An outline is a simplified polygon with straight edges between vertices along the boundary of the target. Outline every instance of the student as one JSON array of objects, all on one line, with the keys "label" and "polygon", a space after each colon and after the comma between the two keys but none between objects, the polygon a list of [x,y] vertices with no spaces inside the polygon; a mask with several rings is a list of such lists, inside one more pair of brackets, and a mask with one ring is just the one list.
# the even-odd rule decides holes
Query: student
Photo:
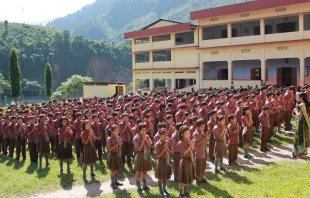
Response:
[{"label": "student", "polygon": [[150,138],[146,133],[147,127],[146,123],[140,123],[138,126],[139,133],[133,138],[134,149],[136,153],[135,160],[136,181],[136,183],[138,188],[137,190],[140,194],[142,193],[142,189],[140,183],[141,176],[142,176],[143,184],[143,190],[148,191],[146,190],[151,190],[150,189],[146,184],[147,171],[150,171],[152,168],[150,156],[151,146],[152,148],[152,142]]},{"label": "student", "polygon": [[205,129],[205,124],[203,120],[204,119],[198,119],[196,122],[196,130],[193,134],[193,140],[195,140],[195,156],[196,164],[195,162],[196,174],[196,181],[197,185],[199,185],[203,183],[208,183],[208,181],[204,178],[206,166],[206,160],[207,154],[206,147],[208,139],[208,133],[204,131]]},{"label": "student", "polygon": [[[215,140],[215,150],[214,154],[215,158],[215,172],[216,174],[220,173],[220,169],[222,172],[226,170],[223,165],[223,158],[227,156],[226,140],[227,130],[225,124],[225,118],[224,116],[220,116],[218,119],[217,123],[214,127],[213,132]],[[218,168],[219,166],[220,168],[219,170]]]},{"label": "student", "polygon": [[34,116],[30,116],[29,119],[29,123],[27,127],[28,144],[29,152],[30,159],[32,163],[37,163],[38,158],[37,145],[37,141],[36,128],[35,124],[36,118]]},{"label": "student", "polygon": [[170,139],[170,143],[172,147],[173,151],[173,156],[174,176],[174,181],[178,181],[179,174],[178,170],[179,166],[179,163],[181,159],[180,153],[178,149],[177,145],[179,141],[179,131],[183,124],[184,123],[180,122],[176,124],[176,131],[173,133],[171,138]]},{"label": "student", "polygon": [[207,124],[208,128],[209,138],[209,158],[212,163],[214,163],[215,160],[214,155],[214,148],[215,142],[214,138],[213,129],[216,123],[216,116],[217,118],[216,112],[212,110],[212,111],[209,112],[209,118],[210,118]]},{"label": "student", "polygon": [[83,124],[83,131],[81,135],[82,139],[82,143],[84,144],[83,149],[83,176],[84,182],[88,183],[88,180],[86,176],[86,172],[88,164],[90,164],[91,174],[92,177],[96,176],[95,172],[94,174],[94,164],[98,159],[94,143],[96,139],[96,137],[92,129],[91,128],[91,123],[89,120],[85,120]]},{"label": "student", "polygon": [[20,152],[22,152],[23,160],[26,160],[26,144],[27,128],[25,124],[24,125],[22,116],[18,116],[17,119],[17,123],[15,125],[15,129],[17,132],[16,149],[16,158],[19,162],[20,158]]},{"label": "student", "polygon": [[129,117],[127,113],[123,113],[122,116],[122,120],[119,125],[120,129],[120,136],[122,140],[123,144],[122,149],[122,153],[121,151],[122,157],[121,155],[123,166],[125,163],[125,158],[126,156],[127,166],[130,168],[132,168],[131,159],[132,155],[131,157],[132,139],[132,129],[131,125],[129,121]]},{"label": "student", "polygon": [[266,147],[269,139],[270,122],[269,119],[269,110],[268,106],[264,106],[260,115],[259,114],[260,131],[261,135],[260,133],[261,142],[260,147],[260,151],[264,152],[271,151]]},{"label": "student", "polygon": [[2,114],[3,110],[3,109],[0,108],[0,153],[3,152],[3,135],[2,126],[4,121],[3,118],[3,112]]},{"label": "student", "polygon": [[243,129],[242,133],[244,149],[244,158],[248,159],[252,159],[250,158],[254,157],[250,155],[248,150],[249,146],[251,146],[253,142],[253,137],[251,129],[252,125],[252,115],[250,109],[250,107],[246,106],[242,108],[242,116],[241,120]]},{"label": "student", "polygon": [[[241,126],[242,126],[242,119],[241,121],[242,115],[242,111],[244,104],[245,103],[241,100],[240,99],[237,103],[238,106],[236,111],[235,114],[235,115],[237,119],[237,123]],[[241,147],[242,149],[243,145],[243,140],[242,133],[239,133],[239,147]]]},{"label": "student", "polygon": [[52,152],[53,154],[54,152],[53,148],[55,147],[55,140],[56,142],[53,129],[53,116],[54,116],[52,112],[51,112],[49,113],[48,114],[48,118],[46,122],[46,129],[49,136],[50,144],[50,149]]},{"label": "student", "polygon": [[47,124],[45,121],[45,115],[43,114],[42,113],[39,117],[39,121],[37,127],[38,142],[39,146],[38,144],[39,149],[38,150],[40,155],[39,156],[39,164],[38,168],[41,169],[42,167],[42,159],[44,155],[46,162],[46,166],[50,165],[49,161],[48,160],[48,155],[50,151],[49,142],[50,142],[48,133],[47,132]]},{"label": "student", "polygon": [[15,116],[11,116],[10,121],[11,119],[11,122],[9,126],[9,134],[10,140],[9,153],[9,157],[12,158],[13,158],[14,151],[15,149],[15,145],[17,137],[17,130],[16,132],[15,127],[16,121],[17,121]]},{"label": "student", "polygon": [[155,146],[155,152],[157,159],[156,163],[155,176],[158,180],[159,190],[161,195],[165,196],[169,196],[171,194],[167,192],[166,183],[167,185],[167,180],[169,180],[171,176],[170,156],[171,156],[173,152],[170,144],[168,140],[168,134],[169,132],[164,128],[163,128],[158,132],[160,136],[160,140],[158,140]]},{"label": "student", "polygon": [[189,127],[183,125],[180,129],[179,137],[180,141],[179,141],[177,146],[180,153],[182,159],[180,160],[179,167],[179,197],[182,198],[186,197],[190,197],[190,194],[188,190],[190,182],[191,183],[192,183],[195,177],[194,166],[193,167],[194,161],[194,155],[193,153],[195,149],[195,140],[190,140],[190,131]]},{"label": "student", "polygon": [[228,118],[229,123],[227,127],[228,135],[228,141],[229,159],[229,165],[238,165],[238,163],[236,162],[238,155],[239,134],[241,131],[241,126],[239,125],[237,125],[237,119],[235,115],[231,114]]},{"label": "student", "polygon": [[117,186],[121,186],[124,184],[119,183],[117,180],[118,171],[123,167],[122,165],[121,156],[122,150],[121,152],[122,146],[122,141],[120,137],[119,136],[119,128],[117,125],[113,125],[111,129],[111,133],[107,140],[107,148],[109,152],[108,157],[108,167],[111,171],[111,186],[113,189],[117,189]]},{"label": "student", "polygon": [[65,117],[61,117],[59,124],[58,134],[59,144],[57,152],[57,158],[59,159],[60,165],[60,174],[63,174],[63,161],[66,160],[67,162],[67,171],[68,173],[71,172],[70,165],[70,160],[72,157],[72,148],[71,141],[70,141],[73,136],[73,133],[68,124],[68,119]]},{"label": "student", "polygon": [[273,135],[274,131],[275,117],[274,106],[272,102],[273,97],[273,93],[269,92],[268,94],[267,92],[267,99],[265,105],[266,106],[268,106],[269,112],[269,120],[270,122],[269,121],[270,126],[269,131],[269,138],[270,140]]},{"label": "student", "polygon": [[80,159],[81,155],[83,152],[83,145],[81,136],[83,123],[83,116],[81,112],[77,112],[76,115],[76,119],[73,126],[73,129],[75,141],[75,146],[77,159]]},{"label": "student", "polygon": [[10,123],[9,116],[5,114],[4,119],[2,126],[3,142],[3,152],[4,156],[7,156],[8,154],[8,149],[10,145],[9,127]]},{"label": "student", "polygon": [[92,117],[93,123],[91,125],[92,130],[93,130],[96,137],[95,146],[97,153],[98,153],[99,161],[102,161],[102,132],[103,134],[102,129],[101,123],[99,123],[99,119],[97,114],[93,114]]}]

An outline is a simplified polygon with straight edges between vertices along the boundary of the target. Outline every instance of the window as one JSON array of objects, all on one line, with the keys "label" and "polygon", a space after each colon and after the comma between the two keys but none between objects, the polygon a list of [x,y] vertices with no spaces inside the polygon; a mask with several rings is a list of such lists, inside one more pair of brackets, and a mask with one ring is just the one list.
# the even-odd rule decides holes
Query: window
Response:
[{"label": "window", "polygon": [[203,30],[203,40],[210,40],[217,39],[228,38],[227,27],[227,25],[223,25],[219,26],[209,27],[204,27]]},{"label": "window", "polygon": [[251,21],[253,22],[240,23],[232,24],[232,37],[242,37],[247,36],[260,35],[260,21]]},{"label": "window", "polygon": [[138,44],[149,43],[149,37],[144,37],[142,38],[136,38],[135,40],[135,44]]},{"label": "window", "polygon": [[160,51],[153,51],[153,62],[158,62],[171,61],[171,50],[164,50]]},{"label": "window", "polygon": [[299,16],[292,16],[290,17],[285,17],[273,19],[269,19],[265,20],[265,34],[274,34],[279,33],[294,32],[299,31]]},{"label": "window", "polygon": [[136,63],[140,63],[149,62],[149,58],[150,58],[149,52],[144,52],[146,53],[136,53],[135,56],[135,61]]},{"label": "window", "polygon": [[176,33],[175,36],[176,36],[175,40],[175,44],[177,45],[181,45],[192,44],[194,43],[194,32],[192,31],[190,32]]},{"label": "window", "polygon": [[217,61],[215,62],[205,62],[203,65],[203,80],[228,80],[228,62],[226,61]]},{"label": "window", "polygon": [[153,42],[157,42],[171,40],[171,35],[169,34],[165,34],[167,35],[163,35],[153,36],[152,39]]},{"label": "window", "polygon": [[304,17],[304,30],[310,30],[310,14],[305,14]]}]

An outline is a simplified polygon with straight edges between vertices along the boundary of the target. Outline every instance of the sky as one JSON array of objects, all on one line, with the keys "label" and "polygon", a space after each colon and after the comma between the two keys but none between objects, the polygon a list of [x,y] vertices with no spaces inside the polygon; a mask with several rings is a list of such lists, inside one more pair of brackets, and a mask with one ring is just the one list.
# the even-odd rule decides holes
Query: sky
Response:
[{"label": "sky", "polygon": [[56,18],[65,16],[68,14],[73,13],[78,10],[79,10],[84,6],[92,3],[96,0],[0,0],[1,4],[0,9],[0,21],[8,20],[8,22],[16,22],[30,24],[40,24],[45,25],[49,21]]}]

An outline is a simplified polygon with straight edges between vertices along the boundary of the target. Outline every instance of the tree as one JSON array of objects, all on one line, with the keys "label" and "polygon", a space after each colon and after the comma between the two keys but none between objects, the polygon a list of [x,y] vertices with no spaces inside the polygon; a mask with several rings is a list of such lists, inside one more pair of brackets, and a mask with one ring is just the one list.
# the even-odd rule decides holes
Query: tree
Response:
[{"label": "tree", "polygon": [[8,34],[8,22],[6,19],[4,22],[5,30],[2,35],[2,38],[5,39],[6,39],[6,38]]},{"label": "tree", "polygon": [[49,63],[47,63],[45,70],[45,94],[47,97],[51,97],[52,93],[52,71],[51,67]]},{"label": "tree", "polygon": [[17,104],[17,101],[21,95],[21,76],[20,67],[18,63],[18,58],[17,51],[14,47],[11,52],[9,70],[9,79],[11,87],[11,94],[13,99]]},{"label": "tree", "polygon": [[4,93],[4,89],[7,88],[9,88],[9,84],[8,81],[5,80],[1,72],[0,73],[0,94],[3,94]]},{"label": "tree", "polygon": [[81,75],[74,75],[69,78],[57,88],[55,92],[54,91],[51,97],[53,99],[64,99],[74,97],[81,97],[83,93],[83,83],[86,82],[91,82],[93,81],[92,78],[80,76]]}]

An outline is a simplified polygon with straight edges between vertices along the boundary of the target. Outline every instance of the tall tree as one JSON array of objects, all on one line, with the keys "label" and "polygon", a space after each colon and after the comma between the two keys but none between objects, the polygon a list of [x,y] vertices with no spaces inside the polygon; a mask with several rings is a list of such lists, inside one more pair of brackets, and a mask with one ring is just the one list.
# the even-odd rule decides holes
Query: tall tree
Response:
[{"label": "tall tree", "polygon": [[2,38],[5,39],[6,39],[6,38],[8,34],[8,22],[6,19],[4,22],[5,30],[2,35]]},{"label": "tall tree", "polygon": [[51,97],[52,93],[52,71],[51,67],[49,63],[47,63],[45,70],[45,94],[47,97]]},{"label": "tall tree", "polygon": [[17,104],[17,101],[21,95],[21,76],[20,67],[18,63],[18,58],[17,51],[14,47],[11,52],[9,70],[9,77],[11,88],[11,94],[13,99]]}]

